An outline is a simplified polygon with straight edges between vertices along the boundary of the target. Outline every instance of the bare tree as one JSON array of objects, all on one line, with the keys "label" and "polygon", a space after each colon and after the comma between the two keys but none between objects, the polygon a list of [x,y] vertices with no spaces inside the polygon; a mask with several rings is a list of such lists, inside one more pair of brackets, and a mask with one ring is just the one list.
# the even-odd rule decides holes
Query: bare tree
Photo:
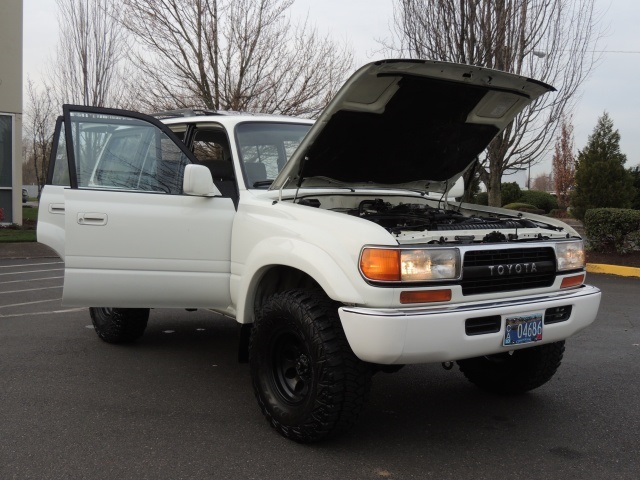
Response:
[{"label": "bare tree", "polygon": [[198,106],[210,109],[253,110],[264,112],[297,115],[313,115],[321,109],[341,85],[345,75],[352,67],[352,54],[346,47],[337,45],[327,37],[323,37],[306,22],[293,27],[285,14],[294,0],[125,0],[124,24],[141,44],[141,49],[133,54],[146,85],[137,94],[149,110]]},{"label": "bare tree", "polygon": [[532,182],[532,190],[542,191],[549,192],[553,191],[554,183],[553,174],[549,173],[542,173],[534,178]]},{"label": "bare tree", "polygon": [[109,0],[56,0],[58,7],[59,37],[55,61],[50,68],[50,74],[57,99],[61,103],[76,103],[93,106],[124,106],[126,102],[124,80],[129,75],[126,71],[127,33],[120,23],[121,5]]},{"label": "bare tree", "polygon": [[564,113],[571,110],[576,100],[579,88],[597,63],[598,55],[594,51],[600,38],[594,6],[595,0],[399,0],[394,10],[392,39],[382,42],[386,49],[400,55],[457,62],[493,68],[531,77],[553,85],[558,89],[557,93],[543,96],[528,107],[491,143],[485,153],[480,171],[481,179],[487,187],[490,205],[499,206],[501,202],[500,184],[503,173],[508,169],[536,164],[550,149],[553,136]]},{"label": "bare tree", "polygon": [[559,206],[561,208],[566,209],[569,204],[571,190],[575,183],[575,164],[576,160],[574,154],[573,127],[570,121],[564,118],[561,125],[560,136],[556,139],[555,152],[552,160],[554,177],[554,184]]},{"label": "bare tree", "polygon": [[23,168],[31,168],[40,190],[45,183],[47,175],[56,115],[56,106],[49,88],[43,88],[38,90],[32,81],[28,78],[26,91],[27,95],[24,119],[25,149],[25,156],[26,162]]}]

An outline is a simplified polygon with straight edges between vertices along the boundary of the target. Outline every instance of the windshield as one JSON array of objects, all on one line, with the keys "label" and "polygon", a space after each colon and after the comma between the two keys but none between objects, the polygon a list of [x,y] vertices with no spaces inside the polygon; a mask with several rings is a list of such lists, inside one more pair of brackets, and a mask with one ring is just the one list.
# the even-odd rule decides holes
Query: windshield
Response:
[{"label": "windshield", "polygon": [[311,127],[309,124],[274,123],[252,122],[239,124],[236,128],[237,143],[239,148],[240,158],[245,177],[247,188],[268,188],[289,159]]}]

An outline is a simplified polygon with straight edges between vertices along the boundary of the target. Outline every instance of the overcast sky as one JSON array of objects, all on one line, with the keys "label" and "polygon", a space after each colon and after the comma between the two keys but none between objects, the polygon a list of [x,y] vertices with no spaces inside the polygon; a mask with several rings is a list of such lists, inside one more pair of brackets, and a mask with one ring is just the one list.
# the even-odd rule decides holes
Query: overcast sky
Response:
[{"label": "overcast sky", "polygon": [[[637,92],[640,74],[640,0],[597,0],[603,26],[607,33],[601,45],[603,52],[602,60],[588,81],[583,84],[581,97],[574,115],[575,143],[578,149],[583,148],[599,117],[606,109],[621,135],[621,151],[627,155],[627,167],[640,164],[640,96]],[[380,47],[376,40],[388,36],[392,10],[392,0],[296,0],[292,12],[293,19],[306,17],[321,31],[329,33],[338,41],[346,41],[352,46],[356,59],[356,67],[382,57],[377,51]],[[44,66],[53,54],[57,38],[56,7],[54,0],[24,0],[24,78],[26,83],[27,75],[37,81],[44,73]],[[532,176],[552,170],[550,158],[532,168]]]}]

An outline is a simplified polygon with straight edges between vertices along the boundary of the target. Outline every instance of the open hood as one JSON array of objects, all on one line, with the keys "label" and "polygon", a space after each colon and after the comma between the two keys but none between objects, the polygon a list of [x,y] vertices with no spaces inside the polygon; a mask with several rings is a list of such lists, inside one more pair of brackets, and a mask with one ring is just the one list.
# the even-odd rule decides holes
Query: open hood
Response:
[{"label": "open hood", "polygon": [[474,66],[422,60],[384,60],[365,65],[349,79],[325,109],[284,168],[273,183],[270,189],[343,185],[369,187],[410,188],[422,191],[443,192],[449,189],[500,131],[506,127],[521,110],[538,97],[554,88],[541,82],[512,74]]}]

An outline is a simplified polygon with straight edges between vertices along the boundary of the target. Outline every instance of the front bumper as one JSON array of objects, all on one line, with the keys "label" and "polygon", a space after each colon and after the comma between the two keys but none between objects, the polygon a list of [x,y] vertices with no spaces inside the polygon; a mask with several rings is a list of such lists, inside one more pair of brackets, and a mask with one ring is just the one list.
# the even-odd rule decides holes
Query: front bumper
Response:
[{"label": "front bumper", "polygon": [[[339,314],[346,336],[353,351],[361,360],[379,364],[401,364],[442,362],[487,355],[564,340],[591,324],[596,318],[601,296],[600,290],[592,286],[585,285],[577,289],[540,295],[531,295],[498,301],[480,301],[451,305],[398,309],[381,309],[344,306],[339,309]],[[522,346],[503,347],[505,317],[543,312],[550,307],[572,306],[570,317],[563,321],[543,326],[543,340]],[[499,332],[470,336],[465,333],[465,323],[467,319],[500,314],[502,318],[502,325]]]}]

